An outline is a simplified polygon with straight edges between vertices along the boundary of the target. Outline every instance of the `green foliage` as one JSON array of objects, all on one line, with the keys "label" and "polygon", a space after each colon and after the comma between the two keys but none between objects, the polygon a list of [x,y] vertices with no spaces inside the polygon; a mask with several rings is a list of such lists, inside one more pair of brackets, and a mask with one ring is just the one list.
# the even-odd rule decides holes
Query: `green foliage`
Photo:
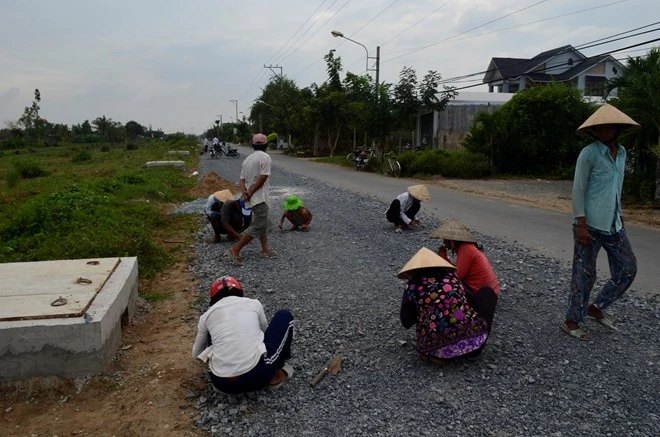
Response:
[{"label": "green foliage", "polygon": [[[140,163],[161,156],[168,148],[167,144],[155,142],[148,148],[128,154],[119,146],[104,154],[92,155],[95,160],[72,163],[74,157],[87,150],[69,146],[60,148],[36,149],[29,158],[0,159],[0,172],[8,183],[0,185],[0,247],[0,262],[18,262],[63,259],[138,256],[141,277],[145,279],[154,275],[172,262],[169,249],[156,244],[155,234],[167,234],[171,226],[180,220],[163,214],[161,202],[174,203],[188,198],[177,193],[180,188],[189,186],[195,182],[176,169],[168,168],[145,169]],[[42,162],[55,169],[52,174],[19,182],[22,176],[15,165],[16,161],[22,163],[20,168],[30,174],[34,173],[34,163]]]},{"label": "green foliage", "polygon": [[0,150],[7,149],[23,149],[28,147],[28,144],[23,137],[19,136],[13,136],[13,137],[0,141]]},{"label": "green foliage", "polygon": [[273,132],[268,135],[267,136],[267,142],[270,143],[274,143],[277,141],[278,135],[276,132]]},{"label": "green foliage", "polygon": [[92,154],[87,150],[81,150],[77,152],[77,153],[73,155],[71,159],[72,163],[78,163],[92,160]]},{"label": "green foliage", "polygon": [[495,170],[502,173],[523,175],[540,174],[548,174],[561,168],[573,165],[585,140],[577,136],[575,130],[593,111],[593,106],[583,101],[579,91],[572,87],[560,84],[527,88],[516,95],[507,103],[492,113],[479,113],[475,119],[475,124],[463,144],[467,150],[490,157]]},{"label": "green foliage", "polygon": [[12,164],[14,168],[20,175],[24,179],[28,179],[46,176],[48,173],[41,165],[37,159],[30,157],[15,160]]},{"label": "green foliage", "polygon": [[439,150],[425,150],[417,152],[409,151],[401,153],[397,158],[401,165],[403,176],[414,177],[440,175],[444,177],[459,178],[467,179],[488,177],[491,173],[487,158],[483,154],[466,151],[452,152],[442,149]]},{"label": "green foliage", "polygon": [[15,169],[11,169],[7,172],[6,179],[9,188],[14,188],[19,182],[21,178],[19,171],[14,168]]},{"label": "green foliage", "polygon": [[127,151],[138,150],[138,145],[134,143],[130,142],[126,144],[125,148]]}]

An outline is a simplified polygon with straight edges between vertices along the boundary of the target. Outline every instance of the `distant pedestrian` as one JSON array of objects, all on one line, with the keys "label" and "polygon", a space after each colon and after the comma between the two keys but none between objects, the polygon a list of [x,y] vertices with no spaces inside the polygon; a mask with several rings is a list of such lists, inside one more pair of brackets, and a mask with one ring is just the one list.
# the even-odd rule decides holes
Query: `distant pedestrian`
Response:
[{"label": "distant pedestrian", "polygon": [[431,197],[426,185],[421,184],[408,187],[407,191],[397,196],[392,202],[386,213],[386,217],[388,221],[394,224],[395,228],[395,232],[401,233],[405,228],[418,227],[421,223],[417,216],[421,206],[420,202],[431,202]]},{"label": "distant pedestrian", "polygon": [[[574,250],[572,274],[568,308],[561,329],[572,337],[582,340],[589,340],[588,334],[579,326],[588,316],[611,331],[619,330],[603,311],[620,298],[631,285],[637,273],[637,262],[623,225],[621,199],[626,162],[626,149],[618,143],[618,136],[623,130],[640,126],[635,121],[611,105],[605,104],[596,111],[578,128],[578,132],[592,136],[595,140],[581,151],[576,164],[572,195],[573,212],[575,219],[573,224]],[[594,300],[589,304],[591,291],[596,279],[596,263],[598,252],[602,247],[607,253],[611,277],[603,286]]]},{"label": "distant pedestrian", "polygon": [[271,158],[265,151],[267,147],[267,140],[265,135],[258,133],[253,136],[252,144],[255,151],[244,160],[240,175],[240,187],[247,207],[251,208],[253,213],[252,221],[239,241],[226,252],[226,256],[230,257],[238,266],[242,264],[240,253],[244,246],[255,238],[259,238],[261,245],[261,253],[263,257],[275,257],[276,253],[269,247],[268,234],[272,231],[273,226],[269,218],[269,178],[271,171]]},{"label": "distant pedestrian", "polygon": [[303,200],[294,195],[289,195],[283,204],[284,212],[280,218],[279,227],[281,229],[283,228],[284,220],[287,219],[293,226],[289,229],[293,231],[297,230],[308,231],[313,216],[310,210],[303,205]]}]

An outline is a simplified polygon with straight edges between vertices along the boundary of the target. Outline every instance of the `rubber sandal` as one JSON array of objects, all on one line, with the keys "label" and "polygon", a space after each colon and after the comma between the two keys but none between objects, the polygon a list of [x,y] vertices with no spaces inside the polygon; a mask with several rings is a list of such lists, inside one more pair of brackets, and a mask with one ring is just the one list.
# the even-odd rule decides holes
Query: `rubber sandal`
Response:
[{"label": "rubber sandal", "polygon": [[234,263],[235,264],[239,266],[242,265],[242,260],[239,256],[235,255],[230,249],[225,252],[224,256],[230,258]]},{"label": "rubber sandal", "polygon": [[394,232],[397,233],[401,233],[404,231],[400,228],[398,227],[396,228],[395,228]]},{"label": "rubber sandal", "polygon": [[277,258],[277,253],[273,250],[272,249],[268,251],[270,252],[264,253],[262,253],[262,257],[269,258]]},{"label": "rubber sandal", "polygon": [[571,330],[567,325],[566,326],[565,321],[560,324],[560,328],[567,334],[573,338],[583,341],[587,341],[589,340],[589,336],[588,335],[585,331],[578,327],[577,329],[573,329]]},{"label": "rubber sandal", "polygon": [[288,364],[284,364],[284,366],[280,369],[285,372],[286,376],[286,377],[282,379],[279,383],[275,384],[269,384],[269,388],[272,389],[276,389],[281,387],[282,386],[292,378],[294,372],[293,367]]},{"label": "rubber sandal", "polygon": [[611,319],[607,318],[606,316],[600,319],[591,316],[587,316],[588,318],[589,319],[594,321],[600,324],[612,332],[619,332],[619,328],[615,326]]}]

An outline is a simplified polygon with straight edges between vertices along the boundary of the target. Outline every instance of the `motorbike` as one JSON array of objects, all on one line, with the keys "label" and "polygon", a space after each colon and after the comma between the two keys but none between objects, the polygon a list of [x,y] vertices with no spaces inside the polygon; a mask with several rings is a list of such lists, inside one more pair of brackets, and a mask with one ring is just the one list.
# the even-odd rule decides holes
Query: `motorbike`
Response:
[{"label": "motorbike", "polygon": [[354,156],[355,166],[356,170],[360,170],[369,171],[369,160],[374,154],[373,150],[361,150],[357,152],[356,151]]},{"label": "motorbike", "polygon": [[218,152],[214,149],[216,148],[211,147],[209,151],[210,157],[212,159],[217,159],[218,157]]}]

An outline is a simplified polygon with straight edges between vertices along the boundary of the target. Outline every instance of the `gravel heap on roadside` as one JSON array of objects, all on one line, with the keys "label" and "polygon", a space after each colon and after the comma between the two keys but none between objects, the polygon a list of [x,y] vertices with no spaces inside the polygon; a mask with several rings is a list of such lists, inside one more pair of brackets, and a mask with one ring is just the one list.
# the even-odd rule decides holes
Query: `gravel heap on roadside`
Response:
[{"label": "gravel heap on roadside", "polygon": [[[296,319],[292,364],[296,374],[281,389],[231,397],[208,390],[197,399],[197,427],[219,436],[405,436],[409,435],[500,436],[660,436],[660,348],[657,337],[660,315],[659,299],[638,299],[633,291],[610,311],[622,331],[614,335],[592,321],[586,325],[592,341],[582,342],[570,338],[559,329],[566,303],[571,272],[558,261],[539,256],[519,246],[477,234],[498,275],[502,289],[492,335],[485,353],[475,360],[458,360],[441,368],[420,360],[414,350],[415,329],[403,330],[397,317],[404,283],[395,277],[399,269],[422,245],[435,250],[440,242],[426,238],[441,218],[420,215],[427,228],[396,235],[383,216],[388,205],[380,201],[274,168],[271,177],[271,220],[277,223],[285,195],[296,193],[315,215],[309,233],[277,231],[269,237],[278,259],[261,258],[257,240],[243,250],[244,266],[236,267],[222,254],[231,243],[209,244],[213,231],[204,220],[196,243],[197,263],[193,268],[204,297],[215,277],[230,273],[245,285],[247,296],[260,299],[269,317],[282,306],[290,309]],[[242,160],[201,160],[200,174],[214,171],[223,178],[237,182]],[[337,350],[344,355],[338,376],[327,375],[314,389],[308,384]],[[180,207],[178,213],[203,212],[202,199]]]}]

